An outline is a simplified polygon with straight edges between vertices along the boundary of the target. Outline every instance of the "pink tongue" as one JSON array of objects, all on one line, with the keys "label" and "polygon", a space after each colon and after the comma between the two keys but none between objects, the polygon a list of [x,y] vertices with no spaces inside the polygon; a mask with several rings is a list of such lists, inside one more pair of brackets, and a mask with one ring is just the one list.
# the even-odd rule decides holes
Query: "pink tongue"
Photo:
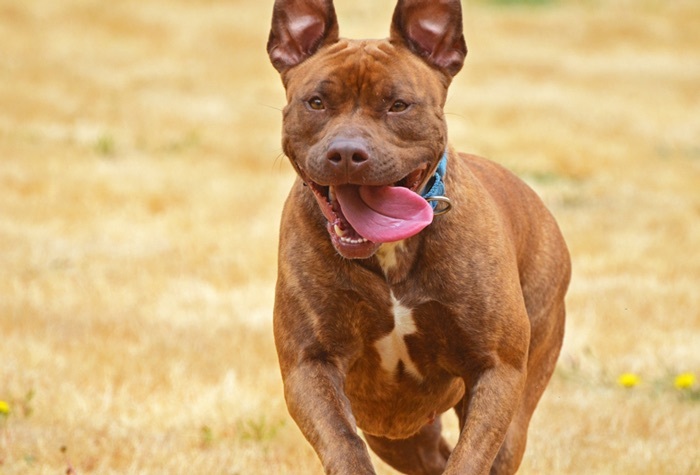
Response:
[{"label": "pink tongue", "polygon": [[427,201],[416,193],[404,187],[343,185],[335,188],[335,193],[345,218],[362,237],[376,243],[395,242],[413,236],[432,222],[433,216],[433,209]]}]

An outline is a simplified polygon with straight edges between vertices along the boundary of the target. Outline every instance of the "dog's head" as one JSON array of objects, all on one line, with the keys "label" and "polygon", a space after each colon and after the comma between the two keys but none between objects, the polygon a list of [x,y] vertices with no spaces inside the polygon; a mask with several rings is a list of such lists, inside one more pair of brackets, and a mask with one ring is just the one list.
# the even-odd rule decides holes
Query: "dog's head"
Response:
[{"label": "dog's head", "polygon": [[399,0],[394,12],[389,40],[341,40],[332,0],[276,0],[267,50],[273,65],[280,73],[286,90],[288,103],[284,110],[283,127],[283,148],[296,170],[312,192],[328,222],[328,230],[336,250],[347,258],[366,258],[375,253],[381,243],[401,240],[417,233],[432,221],[432,209],[419,194],[433,174],[448,144],[443,109],[450,80],[462,67],[467,51],[462,31],[461,6],[459,0]]}]

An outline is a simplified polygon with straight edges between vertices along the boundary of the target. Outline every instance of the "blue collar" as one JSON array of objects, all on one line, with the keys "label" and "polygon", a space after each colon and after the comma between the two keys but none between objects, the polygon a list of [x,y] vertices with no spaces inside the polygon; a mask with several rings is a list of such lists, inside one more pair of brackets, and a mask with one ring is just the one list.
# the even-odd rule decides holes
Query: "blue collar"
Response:
[{"label": "blue collar", "polygon": [[423,191],[419,194],[429,202],[436,215],[442,214],[448,211],[451,207],[449,200],[445,195],[445,190],[444,177],[446,172],[447,162],[447,151],[445,151],[438,165],[434,175],[430,178]]}]

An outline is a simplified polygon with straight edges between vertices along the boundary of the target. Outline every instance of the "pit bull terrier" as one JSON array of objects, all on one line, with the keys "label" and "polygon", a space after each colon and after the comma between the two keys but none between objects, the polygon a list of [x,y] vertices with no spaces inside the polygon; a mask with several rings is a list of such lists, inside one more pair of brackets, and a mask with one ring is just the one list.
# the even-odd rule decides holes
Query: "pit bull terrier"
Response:
[{"label": "pit bull terrier", "polygon": [[[319,456],[326,474],[375,474],[367,447],[398,471],[408,474],[512,474],[523,458],[529,421],[554,369],[563,339],[565,315],[564,299],[570,277],[570,255],[555,221],[531,188],[503,168],[480,157],[457,153],[448,144],[443,109],[449,84],[462,67],[467,51],[462,31],[461,6],[459,0],[398,0],[388,40],[341,40],[332,0],[276,0],[267,50],[282,79],[288,102],[283,112],[283,149],[298,175],[284,207],[280,233],[279,264],[274,311],[274,334],[289,412]],[[461,430],[454,449],[442,438],[440,414],[455,409]]]}]

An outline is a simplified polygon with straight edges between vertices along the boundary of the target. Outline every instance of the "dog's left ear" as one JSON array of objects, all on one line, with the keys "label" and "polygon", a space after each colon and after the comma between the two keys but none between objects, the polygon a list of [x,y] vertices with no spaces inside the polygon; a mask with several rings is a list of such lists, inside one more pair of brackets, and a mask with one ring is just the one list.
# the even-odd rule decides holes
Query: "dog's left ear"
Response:
[{"label": "dog's left ear", "polygon": [[420,56],[430,64],[445,71],[451,76],[456,75],[462,68],[467,52],[467,48],[463,33],[461,2],[457,0],[399,0],[393,15],[390,38],[392,42],[403,42],[411,51]]},{"label": "dog's left ear", "polygon": [[332,0],[275,0],[273,11],[272,25],[267,45],[267,50],[273,66],[281,73],[298,64],[316,52],[321,46],[337,41],[339,36],[337,19]]}]

